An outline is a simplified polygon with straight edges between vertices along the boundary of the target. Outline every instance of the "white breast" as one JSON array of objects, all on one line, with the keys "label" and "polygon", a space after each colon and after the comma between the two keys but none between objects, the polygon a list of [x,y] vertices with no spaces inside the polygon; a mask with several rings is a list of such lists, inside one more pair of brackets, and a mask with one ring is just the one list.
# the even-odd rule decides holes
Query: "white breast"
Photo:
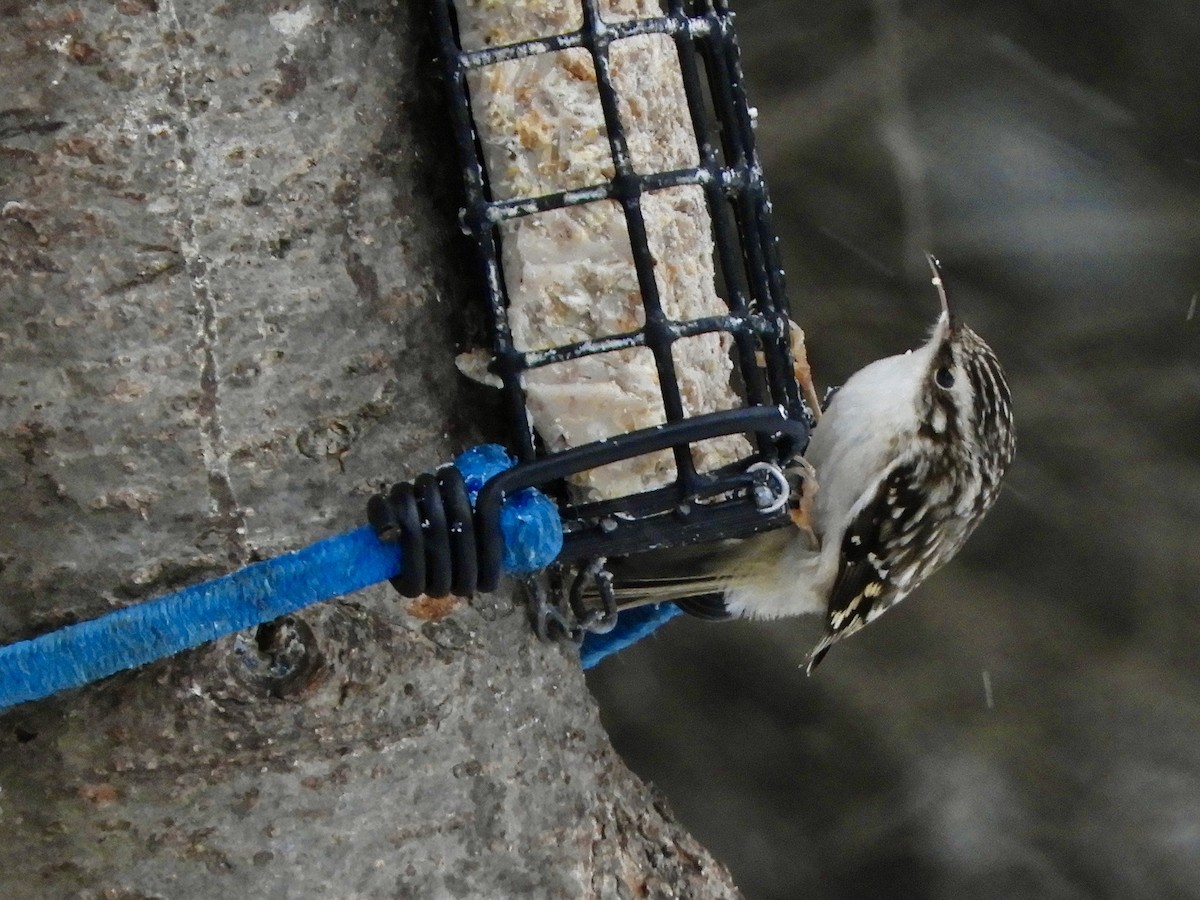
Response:
[{"label": "white breast", "polygon": [[812,437],[806,457],[816,470],[819,488],[815,500],[815,527],[827,546],[830,539],[840,541],[840,534],[827,533],[839,523],[844,523],[856,502],[915,437],[917,421],[916,402],[931,351],[927,346],[915,351],[879,360],[856,372],[834,397]]}]

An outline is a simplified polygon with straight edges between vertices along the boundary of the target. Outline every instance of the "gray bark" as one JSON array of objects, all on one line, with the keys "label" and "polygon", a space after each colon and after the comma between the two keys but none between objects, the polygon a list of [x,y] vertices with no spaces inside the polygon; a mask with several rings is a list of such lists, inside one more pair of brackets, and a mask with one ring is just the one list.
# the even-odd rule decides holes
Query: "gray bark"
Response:
[{"label": "gray bark", "polygon": [[[431,135],[440,100],[420,62],[423,11],[393,4],[86,2],[0,5],[0,58],[6,81],[0,111],[0,307],[0,641],[9,642],[228,571],[361,524],[365,497],[380,483],[427,471],[479,437],[459,405],[450,321],[461,296],[449,186],[453,173]],[[403,602],[382,586],[304,611],[270,644],[244,634],[0,716],[0,895],[7,897],[734,897],[729,875],[674,823],[655,794],[628,772],[610,748],[573,653],[537,644],[507,591],[445,608]],[[289,677],[273,678],[246,663],[285,650],[302,658]]]}]

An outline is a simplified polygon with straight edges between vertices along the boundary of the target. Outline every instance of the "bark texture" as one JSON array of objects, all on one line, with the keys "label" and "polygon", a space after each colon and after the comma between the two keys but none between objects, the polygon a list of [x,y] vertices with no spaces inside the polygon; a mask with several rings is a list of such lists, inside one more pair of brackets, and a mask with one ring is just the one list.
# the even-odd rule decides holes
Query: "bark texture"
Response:
[{"label": "bark texture", "polygon": [[[280,553],[361,523],[365,498],[381,481],[411,477],[444,461],[477,437],[459,405],[450,321],[461,296],[445,149],[433,140],[441,100],[422,61],[423,9],[385,3],[187,3],[165,0],[0,3],[0,58],[7,76],[0,111],[0,395],[0,641],[14,641]],[[735,897],[730,879],[611,751],[573,654],[534,643],[522,612],[505,593],[457,604],[403,603],[382,587],[313,608],[276,628],[239,636],[0,716],[0,892],[4,897]]]}]

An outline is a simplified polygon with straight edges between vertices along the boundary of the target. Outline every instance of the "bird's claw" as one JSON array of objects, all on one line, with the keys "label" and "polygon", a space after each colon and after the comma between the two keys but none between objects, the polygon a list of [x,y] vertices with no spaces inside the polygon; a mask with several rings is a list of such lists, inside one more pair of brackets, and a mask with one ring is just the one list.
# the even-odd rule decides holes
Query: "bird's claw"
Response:
[{"label": "bird's claw", "polygon": [[815,494],[819,488],[815,469],[807,460],[799,459],[792,468],[799,479],[798,491],[794,493],[789,504],[789,514],[793,525],[807,535],[812,549],[819,549],[820,543],[813,526],[813,506]]}]

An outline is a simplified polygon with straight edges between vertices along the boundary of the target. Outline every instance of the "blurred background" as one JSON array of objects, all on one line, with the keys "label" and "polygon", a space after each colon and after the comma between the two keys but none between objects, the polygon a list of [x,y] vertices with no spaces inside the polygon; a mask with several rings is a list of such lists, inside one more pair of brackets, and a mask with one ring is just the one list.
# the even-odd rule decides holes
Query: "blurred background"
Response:
[{"label": "blurred background", "polygon": [[1200,278],[1200,3],[1030,0],[1023,2],[899,2],[895,0],[744,0],[736,5],[743,60],[785,256],[793,313],[805,329],[819,385],[836,385],[868,361],[920,344],[937,310],[921,254],[928,247],[942,258],[963,316],[993,345],[1009,374],[1018,416],[1018,456],[1001,500],[958,559],[878,623],[836,648],[811,680],[798,667],[820,632],[819,621],[712,624],[679,620],[588,676],[614,743],[637,773],[661,787],[688,828],[730,867],[749,900],[804,897],[1200,897]]}]

